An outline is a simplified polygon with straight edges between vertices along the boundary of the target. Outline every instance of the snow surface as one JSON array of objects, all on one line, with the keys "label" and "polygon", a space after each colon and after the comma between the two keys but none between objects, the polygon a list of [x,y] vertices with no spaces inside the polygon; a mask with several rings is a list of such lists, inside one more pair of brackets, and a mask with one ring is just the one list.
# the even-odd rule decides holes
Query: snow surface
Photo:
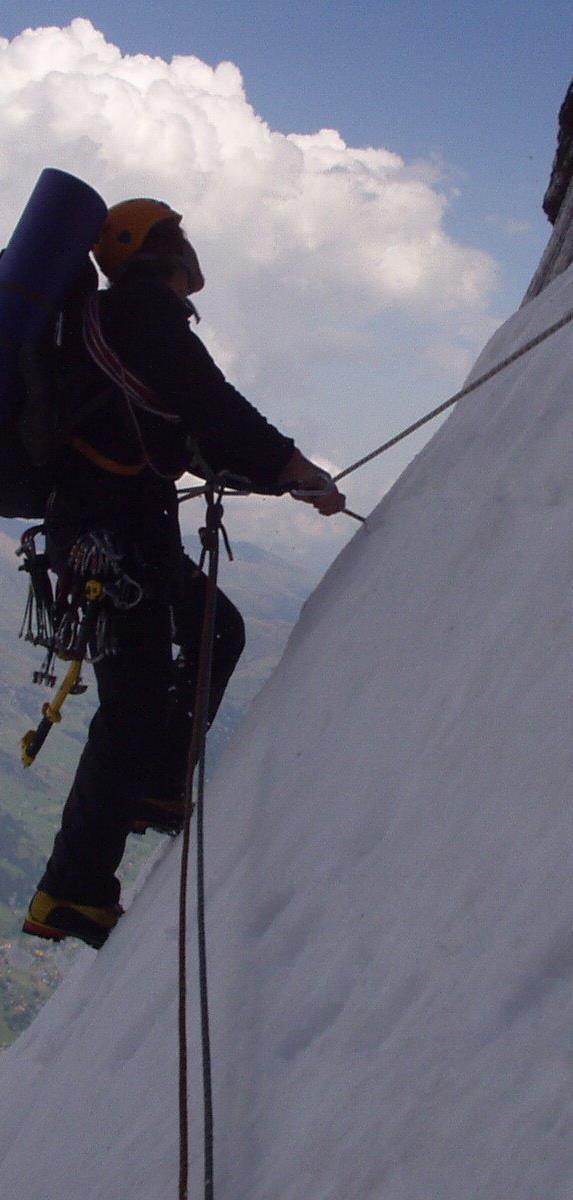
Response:
[{"label": "snow surface", "polygon": [[[258,698],[216,775],[207,799],[208,921],[215,1096],[217,1200],[571,1200],[573,1196],[573,736],[573,330],[570,325],[459,406],[340,556],[306,606],[277,671]],[[174,1200],[177,1194],[177,890],[180,846],[163,848],[116,932],[99,955],[87,950],[38,1019],[0,1061],[1,1194],[23,1200]],[[479,374],[573,306],[573,271],[569,270],[497,332],[475,369]],[[191,958],[191,1197],[202,1197],[202,1114],[195,958]]]}]

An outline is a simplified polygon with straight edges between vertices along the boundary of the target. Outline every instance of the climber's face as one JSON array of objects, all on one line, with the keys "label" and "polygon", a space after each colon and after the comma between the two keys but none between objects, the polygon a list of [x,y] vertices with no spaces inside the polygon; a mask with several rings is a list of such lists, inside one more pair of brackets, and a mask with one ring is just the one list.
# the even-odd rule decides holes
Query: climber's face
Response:
[{"label": "climber's face", "polygon": [[199,291],[204,287],[205,281],[201,270],[196,252],[190,243],[186,240],[183,252],[177,265],[169,281],[169,286],[181,299],[185,299],[189,296]]}]

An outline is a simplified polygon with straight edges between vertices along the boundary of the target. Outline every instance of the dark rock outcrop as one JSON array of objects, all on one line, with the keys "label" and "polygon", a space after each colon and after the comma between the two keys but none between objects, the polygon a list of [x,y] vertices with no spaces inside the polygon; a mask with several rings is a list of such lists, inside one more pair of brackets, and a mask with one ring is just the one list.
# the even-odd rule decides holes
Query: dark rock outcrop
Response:
[{"label": "dark rock outcrop", "polygon": [[573,263],[573,84],[572,80],[559,113],[558,144],[548,188],[543,201],[543,209],[554,226],[547,246],[526,292],[522,306],[530,301]]},{"label": "dark rock outcrop", "polygon": [[559,125],[557,149],[553,165],[549,184],[543,200],[543,208],[552,224],[555,223],[570,183],[573,177],[573,80],[568,89],[566,96],[559,113]]}]

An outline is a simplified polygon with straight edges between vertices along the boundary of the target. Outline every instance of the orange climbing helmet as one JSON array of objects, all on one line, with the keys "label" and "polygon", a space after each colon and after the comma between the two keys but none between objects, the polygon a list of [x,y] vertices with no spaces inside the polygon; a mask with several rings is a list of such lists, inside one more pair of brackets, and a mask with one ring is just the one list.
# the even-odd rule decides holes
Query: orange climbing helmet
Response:
[{"label": "orange climbing helmet", "polygon": [[108,279],[113,280],[128,261],[141,247],[147,236],[155,225],[170,219],[180,224],[183,217],[164,202],[146,198],[139,198],[120,202],[110,208],[99,239],[92,251],[98,265]]}]

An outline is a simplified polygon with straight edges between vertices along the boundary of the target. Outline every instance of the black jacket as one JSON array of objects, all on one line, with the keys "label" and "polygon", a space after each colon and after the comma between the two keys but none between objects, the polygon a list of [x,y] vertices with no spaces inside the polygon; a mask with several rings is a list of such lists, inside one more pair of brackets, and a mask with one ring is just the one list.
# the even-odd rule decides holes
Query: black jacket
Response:
[{"label": "black jacket", "polygon": [[[225,378],[198,337],[189,329],[187,308],[171,289],[159,281],[126,278],[98,295],[102,333],[119,358],[153,393],[157,407],[182,419],[175,425],[138,408],[137,415],[147,454],[159,471],[172,475],[181,474],[190,463],[189,438],[194,441],[211,471],[226,469],[250,479],[256,489],[274,491],[278,475],[294,451],[293,440],[282,435]],[[90,447],[101,458],[132,468],[142,461],[141,449],[129,418],[122,393],[90,358],[82,337],[82,303],[75,303],[64,313],[61,386],[72,420],[74,410],[100,398],[106,401],[74,429],[76,447],[66,450],[60,467],[64,482],[78,485],[85,470],[105,477],[106,471],[92,465],[80,447]],[[127,493],[133,494],[150,484],[149,468],[122,481]],[[116,475],[113,488],[120,482]]]}]

